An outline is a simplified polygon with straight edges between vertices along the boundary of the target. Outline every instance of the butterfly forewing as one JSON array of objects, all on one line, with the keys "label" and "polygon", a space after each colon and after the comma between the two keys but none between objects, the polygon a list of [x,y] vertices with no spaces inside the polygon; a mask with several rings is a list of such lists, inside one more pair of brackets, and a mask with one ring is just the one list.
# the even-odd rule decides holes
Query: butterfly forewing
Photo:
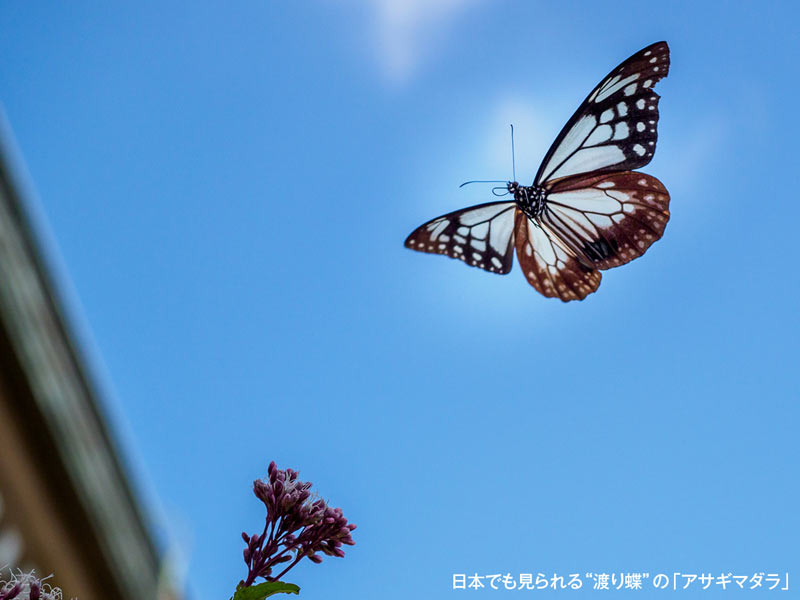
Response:
[{"label": "butterfly forewing", "polygon": [[572,300],[581,300],[598,288],[601,280],[601,272],[583,263],[574,252],[559,241],[555,235],[548,231],[546,225],[536,223],[530,219],[521,211],[517,210],[515,220],[515,242],[518,260],[528,282],[541,293],[546,296],[559,298],[565,302]]},{"label": "butterfly forewing", "polygon": [[549,150],[535,178],[535,185],[547,187],[556,180],[578,174],[633,170],[649,163],[654,153],[657,139],[658,107],[659,95],[652,89],[656,82],[667,75],[669,68],[669,50],[666,42],[658,42],[636,53],[613,70],[593,90],[564,127]]},{"label": "butterfly forewing", "polygon": [[540,218],[543,224],[577,255],[587,258],[596,269],[606,269],[622,265],[644,254],[648,247],[662,236],[669,217],[669,195],[663,184],[655,178],[645,174],[633,172],[623,172],[588,176],[578,176],[557,182],[548,194],[545,209]]},{"label": "butterfly forewing", "polygon": [[409,235],[405,242],[405,247],[424,252],[441,254],[464,261],[468,264],[491,272],[505,274],[511,270],[513,262],[514,202],[493,202],[464,209],[438,217],[419,227]]}]

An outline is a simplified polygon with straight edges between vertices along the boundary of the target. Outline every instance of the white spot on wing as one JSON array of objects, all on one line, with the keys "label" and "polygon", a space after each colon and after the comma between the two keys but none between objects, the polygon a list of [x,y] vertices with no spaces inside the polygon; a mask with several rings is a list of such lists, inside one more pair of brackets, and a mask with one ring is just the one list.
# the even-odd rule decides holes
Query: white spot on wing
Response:
[{"label": "white spot on wing", "polygon": [[560,144],[543,170],[542,180],[546,180],[550,178],[554,169],[582,144],[592,131],[597,124],[596,119],[591,115],[586,115],[579,120],[569,131]]},{"label": "white spot on wing", "polygon": [[450,221],[442,220],[437,223],[436,222],[434,227],[430,234],[432,241],[436,241],[437,237],[448,227]]},{"label": "white spot on wing", "polygon": [[612,226],[613,222],[609,216],[599,214],[589,213],[585,216],[590,222],[598,227],[603,228],[608,228]]},{"label": "white spot on wing", "polygon": [[582,173],[624,162],[625,158],[624,154],[618,146],[614,145],[606,145],[580,150],[575,154],[553,173],[553,177],[562,177],[578,173]]},{"label": "white spot on wing", "polygon": [[[620,211],[620,202],[612,197],[601,191],[588,188],[584,189],[550,194],[548,199],[556,203],[561,204],[579,211],[590,211],[606,214],[612,214]],[[552,210],[562,210],[560,206],[552,206]]]},{"label": "white spot on wing", "polygon": [[609,125],[599,125],[585,142],[585,146],[593,146],[610,140],[612,136],[612,127]]},{"label": "white spot on wing", "polygon": [[535,252],[546,264],[554,264],[556,261],[556,256],[552,245],[544,232],[538,227],[534,225],[529,221],[528,224],[528,233],[529,241],[532,245]]},{"label": "white spot on wing", "polygon": [[[487,222],[509,207],[512,203],[501,203],[472,209],[464,212],[460,216],[460,223],[465,226],[474,226],[483,222]],[[459,234],[466,235],[466,232],[462,233],[459,228]],[[472,235],[479,229],[475,228]],[[478,235],[478,237],[484,237],[484,235]]]},{"label": "white spot on wing", "polygon": [[485,239],[488,233],[489,227],[489,222],[487,221],[474,226],[472,227],[471,235],[476,238]]},{"label": "white spot on wing", "polygon": [[508,248],[509,243],[514,227],[514,210],[508,210],[508,212],[492,222],[489,241],[496,254],[505,255]]},{"label": "white spot on wing", "polygon": [[637,79],[639,78],[639,73],[635,73],[621,80],[620,81],[618,75],[607,82],[600,91],[594,101],[596,102],[600,102]]}]

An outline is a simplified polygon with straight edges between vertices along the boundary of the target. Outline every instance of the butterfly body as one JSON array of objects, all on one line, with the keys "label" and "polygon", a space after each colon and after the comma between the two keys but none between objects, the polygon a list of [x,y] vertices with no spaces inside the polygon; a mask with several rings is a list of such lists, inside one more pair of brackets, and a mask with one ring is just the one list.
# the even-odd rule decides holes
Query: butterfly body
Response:
[{"label": "butterfly body", "polygon": [[536,185],[528,186],[522,186],[517,182],[509,182],[507,186],[508,191],[513,197],[518,208],[531,219],[538,219],[544,210],[546,193],[545,189]]},{"label": "butterfly body", "polygon": [[656,149],[659,96],[652,87],[669,72],[669,47],[660,41],[641,50],[613,69],[591,92],[564,126],[542,161],[532,185],[526,187],[512,180],[506,187],[513,200],[486,203],[452,212],[421,225],[406,238],[406,247],[423,252],[441,254],[494,273],[505,274],[512,270],[514,252],[528,282],[543,295],[564,301],[581,300],[598,289],[602,270],[620,266],[644,254],[662,236],[669,218],[669,193],[658,179],[634,170],[649,163]]}]

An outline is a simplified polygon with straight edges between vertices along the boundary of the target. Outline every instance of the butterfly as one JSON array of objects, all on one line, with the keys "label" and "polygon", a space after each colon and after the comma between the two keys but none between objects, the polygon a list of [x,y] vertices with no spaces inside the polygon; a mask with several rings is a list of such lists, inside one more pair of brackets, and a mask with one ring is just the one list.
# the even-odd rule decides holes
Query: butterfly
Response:
[{"label": "butterfly", "polygon": [[512,269],[514,249],[527,281],[541,294],[566,301],[579,300],[596,291],[601,281],[601,271],[624,264],[644,254],[648,247],[662,237],[669,218],[669,195],[663,184],[652,176],[633,171],[649,163],[656,149],[659,96],[652,87],[669,72],[669,46],[663,41],[644,48],[617,66],[596,86],[565,125],[546,154],[530,187],[508,181],[506,188],[514,201],[491,202],[453,212],[424,223],[407,237],[404,246],[418,251],[445,255],[491,272],[505,275]]}]

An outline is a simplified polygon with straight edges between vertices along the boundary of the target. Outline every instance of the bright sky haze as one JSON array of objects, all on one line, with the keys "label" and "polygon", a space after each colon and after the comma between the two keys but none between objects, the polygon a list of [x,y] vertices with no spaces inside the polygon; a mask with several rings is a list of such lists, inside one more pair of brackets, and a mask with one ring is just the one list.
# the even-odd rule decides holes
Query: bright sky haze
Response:
[{"label": "bright sky haze", "polygon": [[[186,558],[191,599],[227,599],[245,572],[240,531],[260,532],[265,512],[250,488],[272,460],[295,469],[358,527],[346,558],[299,566],[289,573],[304,598],[348,599],[506,595],[518,592],[451,591],[452,573],[793,573],[800,534],[798,338],[797,222],[800,218],[797,9],[793,3],[528,2],[475,0],[377,0],[373,2],[103,3],[85,1],[32,3],[13,0],[0,3],[0,99],[36,194],[37,222],[133,473],[167,545]],[[488,186],[457,187],[466,180],[511,178],[510,122],[515,126],[517,179],[529,186],[549,144],[596,83],[627,56],[660,39],[671,45],[671,74],[658,84],[661,117],[656,158],[641,171],[657,177],[670,191],[672,216],[663,238],[628,266],[606,271],[600,289],[582,302],[563,303],[537,294],[518,269],[503,277],[403,248],[404,238],[421,223],[455,209],[493,200]],[[722,590],[689,589],[677,597],[723,597]]]}]

